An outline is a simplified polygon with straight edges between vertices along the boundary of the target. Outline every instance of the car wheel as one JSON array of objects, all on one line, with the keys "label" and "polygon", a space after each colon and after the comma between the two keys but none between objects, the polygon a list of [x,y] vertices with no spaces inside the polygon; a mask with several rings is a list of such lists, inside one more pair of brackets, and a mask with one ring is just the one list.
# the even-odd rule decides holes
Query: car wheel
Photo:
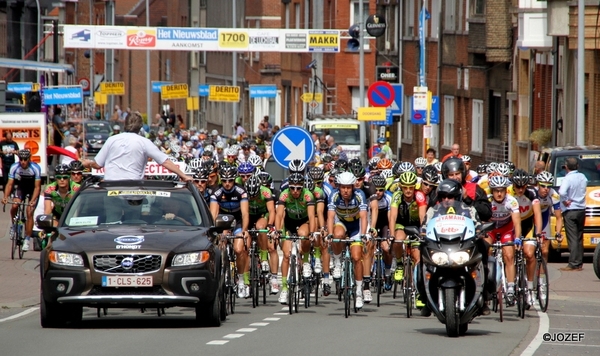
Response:
[{"label": "car wheel", "polygon": [[198,306],[196,308],[196,322],[202,325],[213,327],[217,327],[221,326],[221,299],[218,294],[212,302]]},{"label": "car wheel", "polygon": [[61,306],[57,303],[52,303],[46,302],[42,294],[40,294],[40,323],[43,328],[54,328],[62,326],[64,323],[64,317],[62,314],[62,310]]},{"label": "car wheel", "polygon": [[221,283],[221,287],[219,290],[217,298],[221,299],[220,300],[219,305],[220,303],[220,319],[221,321],[225,321],[227,316],[227,307],[225,293],[224,294],[225,287],[225,283],[224,278]]}]

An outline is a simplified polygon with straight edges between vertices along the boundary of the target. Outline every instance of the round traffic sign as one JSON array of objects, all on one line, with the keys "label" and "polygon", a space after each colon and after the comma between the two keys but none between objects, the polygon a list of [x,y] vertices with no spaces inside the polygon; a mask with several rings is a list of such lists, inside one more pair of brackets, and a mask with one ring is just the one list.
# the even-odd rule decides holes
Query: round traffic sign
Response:
[{"label": "round traffic sign", "polygon": [[80,78],[78,82],[82,87],[83,90],[86,91],[90,90],[90,88],[91,84],[89,79],[87,78]]},{"label": "round traffic sign", "polygon": [[422,117],[422,115],[421,114],[417,112],[418,113],[416,113],[412,116],[416,119],[421,119]]},{"label": "round traffic sign", "polygon": [[382,81],[378,81],[369,86],[367,93],[368,98],[371,105],[375,107],[386,107],[390,106],[393,102],[395,97],[395,92],[392,86],[388,82]]}]

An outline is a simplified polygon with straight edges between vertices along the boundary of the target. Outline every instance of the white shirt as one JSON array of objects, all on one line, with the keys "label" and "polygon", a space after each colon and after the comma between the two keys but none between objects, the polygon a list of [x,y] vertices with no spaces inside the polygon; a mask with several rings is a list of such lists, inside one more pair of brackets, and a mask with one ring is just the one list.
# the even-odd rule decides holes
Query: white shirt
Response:
[{"label": "white shirt", "polygon": [[117,180],[143,180],[145,169],[148,158],[152,158],[157,163],[162,164],[168,159],[167,155],[159,150],[150,140],[146,138],[133,133],[123,133],[109,137],[95,158],[96,163],[105,168],[104,177],[106,181]]},{"label": "white shirt", "polygon": [[[63,164],[69,165],[74,159],[71,157],[63,155],[60,156],[61,160],[60,163]],[[65,147],[65,150],[76,154],[77,153],[77,149],[74,147],[69,145]]]}]

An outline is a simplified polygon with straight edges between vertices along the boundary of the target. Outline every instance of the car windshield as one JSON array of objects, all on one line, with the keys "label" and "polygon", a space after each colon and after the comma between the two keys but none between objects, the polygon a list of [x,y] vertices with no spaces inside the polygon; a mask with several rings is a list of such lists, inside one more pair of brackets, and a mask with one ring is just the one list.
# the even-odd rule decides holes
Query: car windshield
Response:
[{"label": "car windshield", "polygon": [[358,124],[315,124],[312,129],[319,136],[324,133],[325,130],[328,130],[329,135],[333,136],[336,144],[343,145],[360,145],[360,132]]},{"label": "car windshield", "polygon": [[93,190],[84,191],[77,197],[68,211],[63,226],[74,227],[86,227],[117,224],[138,225],[163,225],[202,226],[202,221],[199,207],[188,190],[174,191],[148,190],[133,189],[129,190],[115,188],[115,190],[91,191]]},{"label": "car windshield", "polygon": [[588,181],[586,186],[600,186],[600,154],[579,154],[581,155],[565,156],[557,156],[554,166],[555,185],[559,187],[566,174],[565,165],[565,159],[569,157],[575,157],[578,159],[579,165],[578,171],[584,174]]},{"label": "car windshield", "polygon": [[86,123],[85,126],[86,132],[91,133],[101,133],[110,134],[110,128],[109,124],[105,123]]}]

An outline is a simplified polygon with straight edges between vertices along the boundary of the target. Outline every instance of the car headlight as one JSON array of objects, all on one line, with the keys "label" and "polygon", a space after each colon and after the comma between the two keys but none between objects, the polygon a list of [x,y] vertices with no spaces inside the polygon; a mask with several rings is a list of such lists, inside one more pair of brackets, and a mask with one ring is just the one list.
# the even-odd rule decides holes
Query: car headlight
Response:
[{"label": "car headlight", "polygon": [[470,257],[468,253],[464,251],[460,251],[458,252],[454,252],[449,255],[449,259],[455,264],[460,265],[467,263],[469,261]]},{"label": "car headlight", "polygon": [[51,263],[64,266],[81,267],[84,265],[82,256],[75,254],[61,252],[53,251],[49,253],[49,259]]},{"label": "car headlight", "polygon": [[449,255],[443,252],[436,252],[431,255],[431,261],[437,265],[447,265],[449,261]]},{"label": "car headlight", "polygon": [[202,264],[209,260],[210,256],[209,252],[205,251],[200,251],[198,252],[194,252],[176,255],[173,257],[172,266],[186,266]]}]

